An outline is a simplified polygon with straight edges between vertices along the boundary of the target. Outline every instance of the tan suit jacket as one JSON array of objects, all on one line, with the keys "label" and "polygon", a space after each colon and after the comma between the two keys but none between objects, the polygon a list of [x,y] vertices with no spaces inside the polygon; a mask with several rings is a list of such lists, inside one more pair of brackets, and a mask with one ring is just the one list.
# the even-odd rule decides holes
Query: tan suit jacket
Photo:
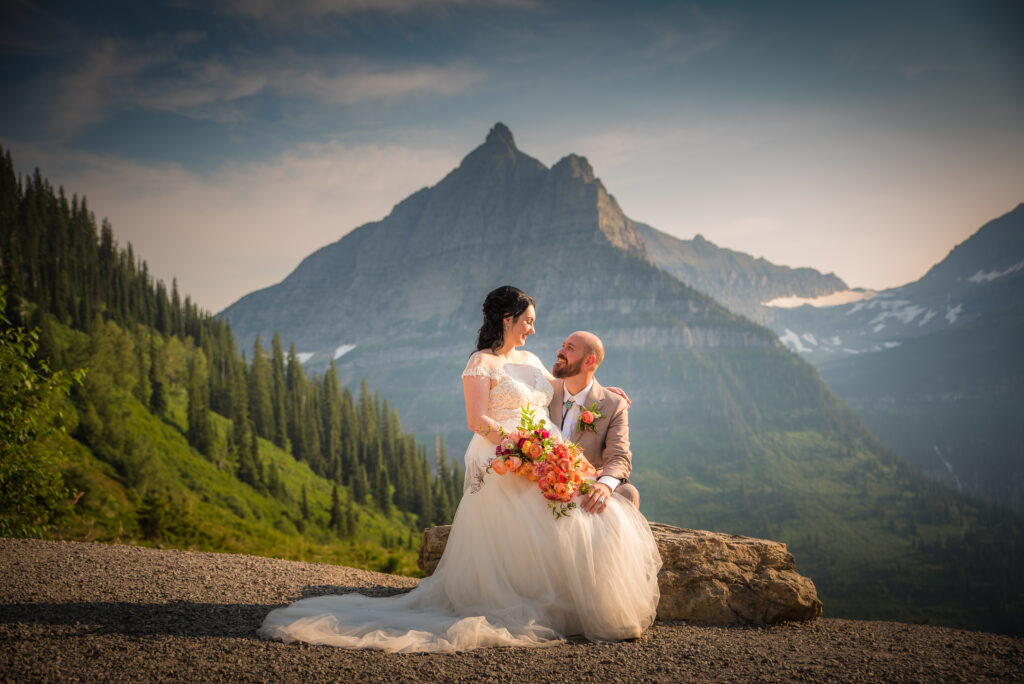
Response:
[{"label": "tan suit jacket", "polygon": [[[631,471],[631,457],[628,426],[628,405],[624,398],[605,389],[595,380],[586,401],[586,406],[590,406],[596,402],[599,410],[604,417],[594,422],[595,431],[574,429],[570,439],[581,446],[587,459],[604,474],[627,482]],[[558,426],[562,416],[564,389],[564,382],[556,378],[553,382],[554,394],[549,407],[549,414],[553,422]]]}]

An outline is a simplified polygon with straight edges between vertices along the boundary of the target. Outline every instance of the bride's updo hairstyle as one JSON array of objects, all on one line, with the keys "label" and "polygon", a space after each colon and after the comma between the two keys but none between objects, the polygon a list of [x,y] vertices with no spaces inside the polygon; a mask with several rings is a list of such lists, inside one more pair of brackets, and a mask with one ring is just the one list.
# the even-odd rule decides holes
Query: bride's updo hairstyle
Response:
[{"label": "bride's updo hairstyle", "polygon": [[483,314],[483,324],[479,330],[476,350],[484,350],[497,351],[504,343],[504,318],[509,315],[515,320],[525,312],[528,307],[535,304],[533,298],[517,288],[506,285],[491,291],[484,300],[482,308]]}]

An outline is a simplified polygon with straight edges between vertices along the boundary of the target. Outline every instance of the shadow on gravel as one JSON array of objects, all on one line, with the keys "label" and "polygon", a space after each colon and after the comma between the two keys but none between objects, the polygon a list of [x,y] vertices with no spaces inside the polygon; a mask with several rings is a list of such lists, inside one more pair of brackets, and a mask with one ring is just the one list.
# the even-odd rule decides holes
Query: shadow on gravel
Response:
[{"label": "shadow on gravel", "polygon": [[179,602],[155,604],[120,602],[77,602],[73,603],[37,603],[0,605],[0,624],[18,624],[64,625],[78,628],[77,636],[113,634],[136,636],[170,635],[175,636],[240,637],[256,637],[256,631],[269,611],[277,606]]},{"label": "shadow on gravel", "polygon": [[[77,635],[95,635],[114,634],[136,636],[171,635],[180,636],[231,637],[256,637],[256,631],[270,611],[287,603],[268,605],[195,603],[182,601],[167,603],[96,602],[48,603],[33,603],[0,605],[0,625],[22,623],[26,624],[63,625],[78,628]],[[311,585],[301,589],[300,598],[335,594],[356,593],[377,597],[390,596],[408,592],[411,588],[377,587],[362,587],[338,585]]]},{"label": "shadow on gravel", "polygon": [[372,597],[381,597],[392,596],[407,593],[411,591],[412,587],[393,587],[379,586],[375,587],[334,585],[309,585],[301,590],[301,598],[308,598],[317,596],[353,593],[357,593]]}]

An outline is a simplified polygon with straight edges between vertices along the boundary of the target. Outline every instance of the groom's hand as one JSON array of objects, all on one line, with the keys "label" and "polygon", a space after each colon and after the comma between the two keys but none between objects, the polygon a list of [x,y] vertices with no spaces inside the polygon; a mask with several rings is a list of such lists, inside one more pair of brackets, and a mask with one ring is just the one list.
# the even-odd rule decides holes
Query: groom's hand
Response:
[{"label": "groom's hand", "polygon": [[605,510],[612,495],[611,489],[608,485],[601,483],[594,483],[590,492],[584,498],[580,506],[586,511],[592,513],[601,513]]}]

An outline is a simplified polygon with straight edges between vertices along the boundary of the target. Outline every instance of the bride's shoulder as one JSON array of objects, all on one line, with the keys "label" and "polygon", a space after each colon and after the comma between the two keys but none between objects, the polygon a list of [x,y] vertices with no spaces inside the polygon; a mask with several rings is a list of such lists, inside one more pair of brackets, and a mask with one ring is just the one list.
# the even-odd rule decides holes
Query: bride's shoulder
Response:
[{"label": "bride's shoulder", "polygon": [[501,371],[503,363],[501,358],[488,350],[479,350],[470,355],[465,368],[462,374],[464,376],[485,376],[491,378],[496,378]]},{"label": "bride's shoulder", "polygon": [[535,367],[541,371],[547,379],[551,380],[552,379],[547,368],[539,358],[537,355],[532,352],[525,350],[519,350],[522,362]]},{"label": "bride's shoulder", "polygon": [[532,352],[524,349],[521,349],[516,351],[518,352],[520,362],[540,367],[544,367],[538,356]]}]

